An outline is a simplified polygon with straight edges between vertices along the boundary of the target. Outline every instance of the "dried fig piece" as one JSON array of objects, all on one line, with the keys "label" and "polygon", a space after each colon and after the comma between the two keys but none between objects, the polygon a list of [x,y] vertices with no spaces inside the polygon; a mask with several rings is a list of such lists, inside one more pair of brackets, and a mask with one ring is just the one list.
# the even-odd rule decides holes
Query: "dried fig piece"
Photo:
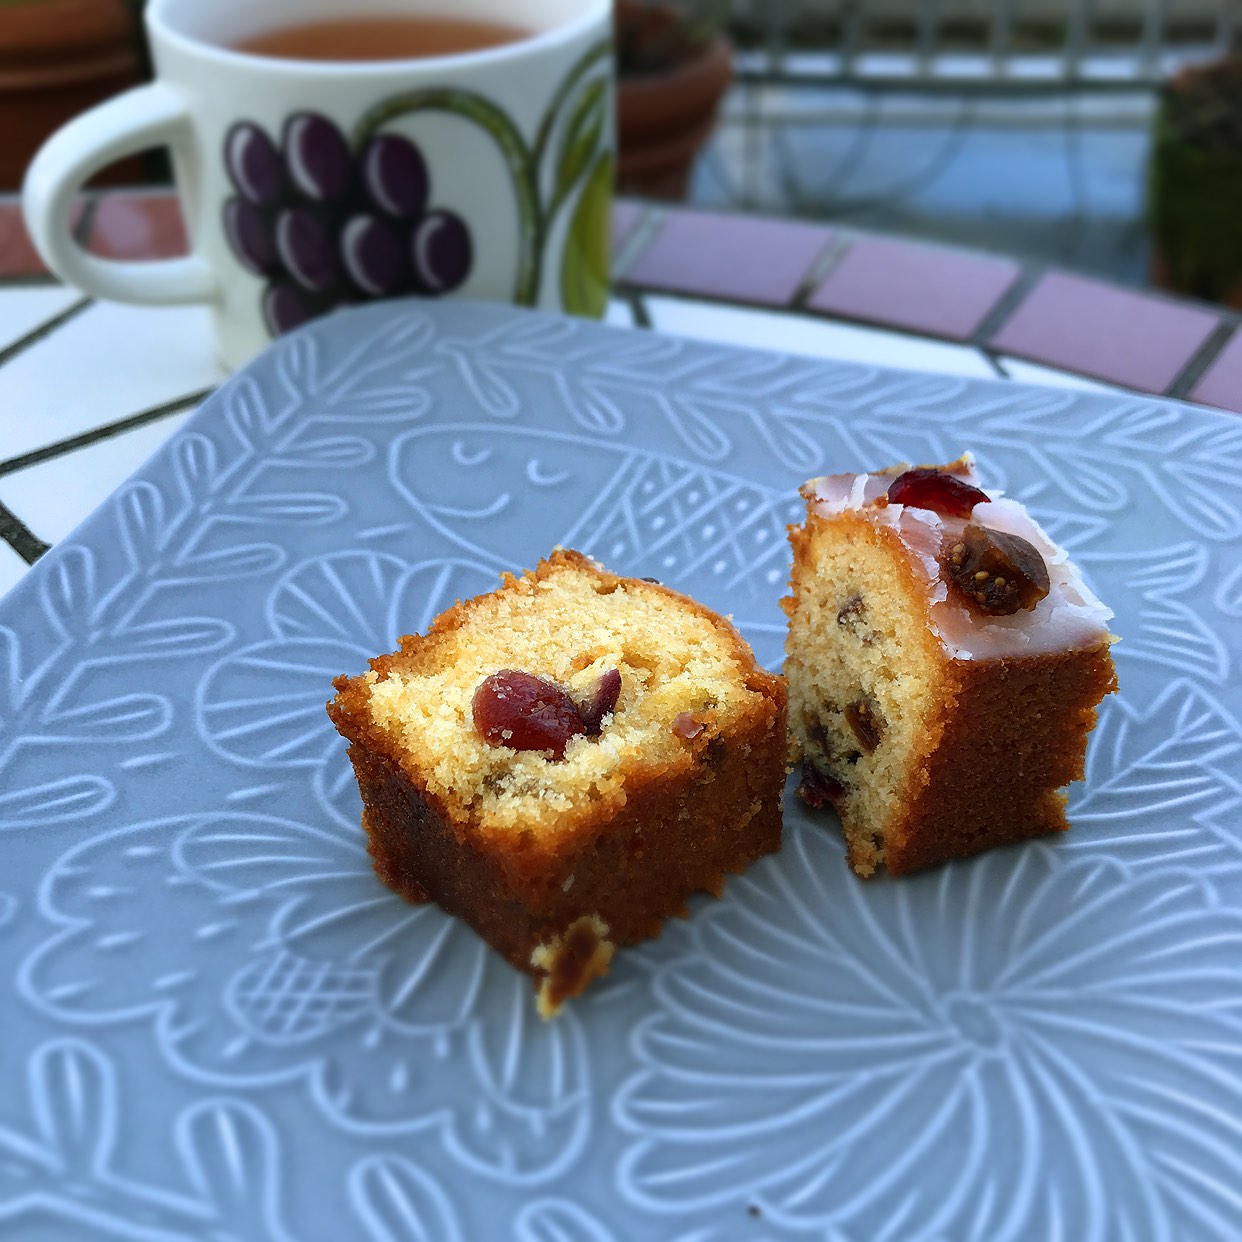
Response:
[{"label": "dried fig piece", "polygon": [[884,734],[886,722],[873,700],[865,696],[846,706],[844,716],[864,752],[871,753],[876,749]]},{"label": "dried fig piece", "polygon": [[896,477],[887,490],[887,500],[891,503],[930,510],[946,516],[968,517],[976,504],[987,502],[989,498],[985,492],[946,472],[927,467],[918,467],[904,472]]},{"label": "dried fig piece", "polygon": [[1021,609],[1031,610],[1048,594],[1050,582],[1047,567],[1039,551],[1028,541],[1016,535],[970,522],[959,535],[948,540],[942,552],[941,564],[947,579],[975,609],[989,615],[1012,615]]}]

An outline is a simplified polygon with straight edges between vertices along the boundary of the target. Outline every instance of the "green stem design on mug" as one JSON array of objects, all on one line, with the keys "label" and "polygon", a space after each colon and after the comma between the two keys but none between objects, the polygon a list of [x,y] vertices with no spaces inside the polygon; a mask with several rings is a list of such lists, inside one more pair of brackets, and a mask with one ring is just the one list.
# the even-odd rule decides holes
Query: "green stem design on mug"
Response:
[{"label": "green stem design on mug", "polygon": [[561,301],[565,312],[597,318],[603,314],[607,304],[610,254],[610,207],[613,176],[613,161],[610,151],[604,151],[599,156],[585,183],[570,221],[564,249],[561,274]]},{"label": "green stem design on mug", "polygon": [[606,38],[591,46],[575,64],[562,81],[546,110],[534,143],[533,150],[536,167],[542,163],[553,126],[568,97],[582,79],[599,60],[611,57],[613,50],[612,38]]},{"label": "green stem design on mug", "polygon": [[446,112],[479,126],[493,139],[504,158],[514,190],[518,214],[519,252],[513,299],[517,305],[533,306],[538,301],[546,239],[557,214],[589,169],[599,169],[597,154],[603,133],[606,104],[606,81],[601,78],[589,83],[567,121],[548,207],[544,207],[540,188],[540,173],[556,123],[574,92],[596,63],[611,56],[612,39],[603,39],[587,50],[561,81],[540,124],[533,147],[529,147],[518,128],[505,111],[478,93],[452,88],[426,88],[391,97],[370,109],[354,128],[353,145],[357,151],[384,126],[397,119],[419,112]]},{"label": "green stem design on mug", "polygon": [[605,81],[598,79],[588,85],[566,121],[554,182],[551,201],[546,211],[545,227],[549,227],[583,174],[590,166],[592,159],[599,147],[605,116]]}]

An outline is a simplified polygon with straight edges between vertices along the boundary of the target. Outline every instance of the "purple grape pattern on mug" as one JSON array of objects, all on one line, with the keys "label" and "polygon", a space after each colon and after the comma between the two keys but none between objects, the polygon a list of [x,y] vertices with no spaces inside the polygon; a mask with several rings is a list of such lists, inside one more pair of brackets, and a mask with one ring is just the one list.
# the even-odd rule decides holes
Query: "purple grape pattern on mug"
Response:
[{"label": "purple grape pattern on mug", "polygon": [[226,238],[238,261],[268,282],[261,296],[264,321],[275,337],[341,305],[407,293],[438,295],[459,287],[468,276],[473,260],[471,235],[463,219],[449,210],[426,211],[431,184],[419,147],[400,134],[384,133],[372,136],[356,154],[333,121],[310,111],[289,117],[278,145],[262,128],[248,121],[234,125],[225,142],[225,167],[237,194],[225,202],[223,222]]},{"label": "purple grape pattern on mug", "polygon": [[[519,225],[519,252],[512,301],[531,306],[538,301],[545,245],[555,217],[581,185],[566,237],[560,276],[561,301],[565,311],[591,316],[602,314],[607,295],[612,157],[606,141],[606,78],[588,74],[611,56],[611,43],[603,40],[586,53],[562,80],[530,146],[505,111],[480,95],[451,88],[428,88],[385,100],[365,115],[350,140],[330,118],[308,110],[288,117],[278,142],[254,121],[234,123],[224,141],[224,165],[236,193],[223,204],[222,225],[230,249],[244,268],[267,280],[261,295],[262,316],[272,336],[283,334],[339,306],[408,294],[438,296],[458,290],[469,277],[474,261],[474,239],[464,218],[450,209],[430,206],[431,176],[418,144],[384,126],[416,112],[449,113],[484,130],[493,140],[510,173]],[[542,196],[540,171],[554,137],[560,135],[548,202]]]}]

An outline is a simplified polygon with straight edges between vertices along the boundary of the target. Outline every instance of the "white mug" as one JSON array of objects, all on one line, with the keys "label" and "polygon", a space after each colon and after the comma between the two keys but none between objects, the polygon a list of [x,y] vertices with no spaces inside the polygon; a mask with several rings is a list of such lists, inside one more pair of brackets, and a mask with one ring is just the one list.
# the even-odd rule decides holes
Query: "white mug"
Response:
[{"label": "white mug", "polygon": [[[338,0],[153,0],[145,12],[156,81],[126,92],[71,121],[48,141],[30,166],[22,193],[28,230],[45,261],[61,278],[90,294],[129,302],[211,304],[220,359],[233,368],[252,358],[273,336],[344,303],[407,294],[465,296],[591,315],[604,313],[614,146],[611,0],[367,0],[352,15],[372,17],[427,15],[512,25],[518,15],[525,37],[457,55],[396,60],[321,61],[256,55],[231,46],[281,28],[344,17]],[[169,147],[192,248],[184,258],[142,263],[101,260],[86,253],[72,238],[69,221],[75,195],[95,171],[129,154],[156,146]]]}]

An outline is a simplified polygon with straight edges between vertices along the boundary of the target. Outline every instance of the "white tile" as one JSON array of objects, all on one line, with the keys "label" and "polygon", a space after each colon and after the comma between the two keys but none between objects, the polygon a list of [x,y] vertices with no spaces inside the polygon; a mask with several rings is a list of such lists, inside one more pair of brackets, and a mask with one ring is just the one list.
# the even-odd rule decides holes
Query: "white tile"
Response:
[{"label": "white tile", "polygon": [[971,348],[804,315],[744,309],[682,299],[647,296],[643,299],[655,329],[698,339],[853,362],[974,377],[995,378],[996,373],[983,355]]},{"label": "white tile", "polygon": [[623,299],[609,299],[603,321],[609,325],[630,327],[634,326],[634,316],[629,302]]},{"label": "white tile", "polygon": [[1061,370],[1040,365],[1009,356],[998,356],[998,361],[1011,379],[1018,382],[1096,392],[1122,392],[1127,390]]},{"label": "white tile", "polygon": [[214,358],[208,311],[202,307],[137,307],[98,302],[0,368],[0,459],[12,457],[220,383],[226,375]]},{"label": "white tile", "polygon": [[69,308],[84,297],[79,291],[59,285],[0,285],[0,350],[5,348]]},{"label": "white tile", "polygon": [[0,501],[27,525],[35,535],[53,545],[71,532],[149,457],[187,419],[189,410],[52,458],[7,475],[0,475]]},{"label": "white tile", "polygon": [[27,563],[17,554],[7,542],[0,540],[0,600],[22,578],[28,567]]}]

